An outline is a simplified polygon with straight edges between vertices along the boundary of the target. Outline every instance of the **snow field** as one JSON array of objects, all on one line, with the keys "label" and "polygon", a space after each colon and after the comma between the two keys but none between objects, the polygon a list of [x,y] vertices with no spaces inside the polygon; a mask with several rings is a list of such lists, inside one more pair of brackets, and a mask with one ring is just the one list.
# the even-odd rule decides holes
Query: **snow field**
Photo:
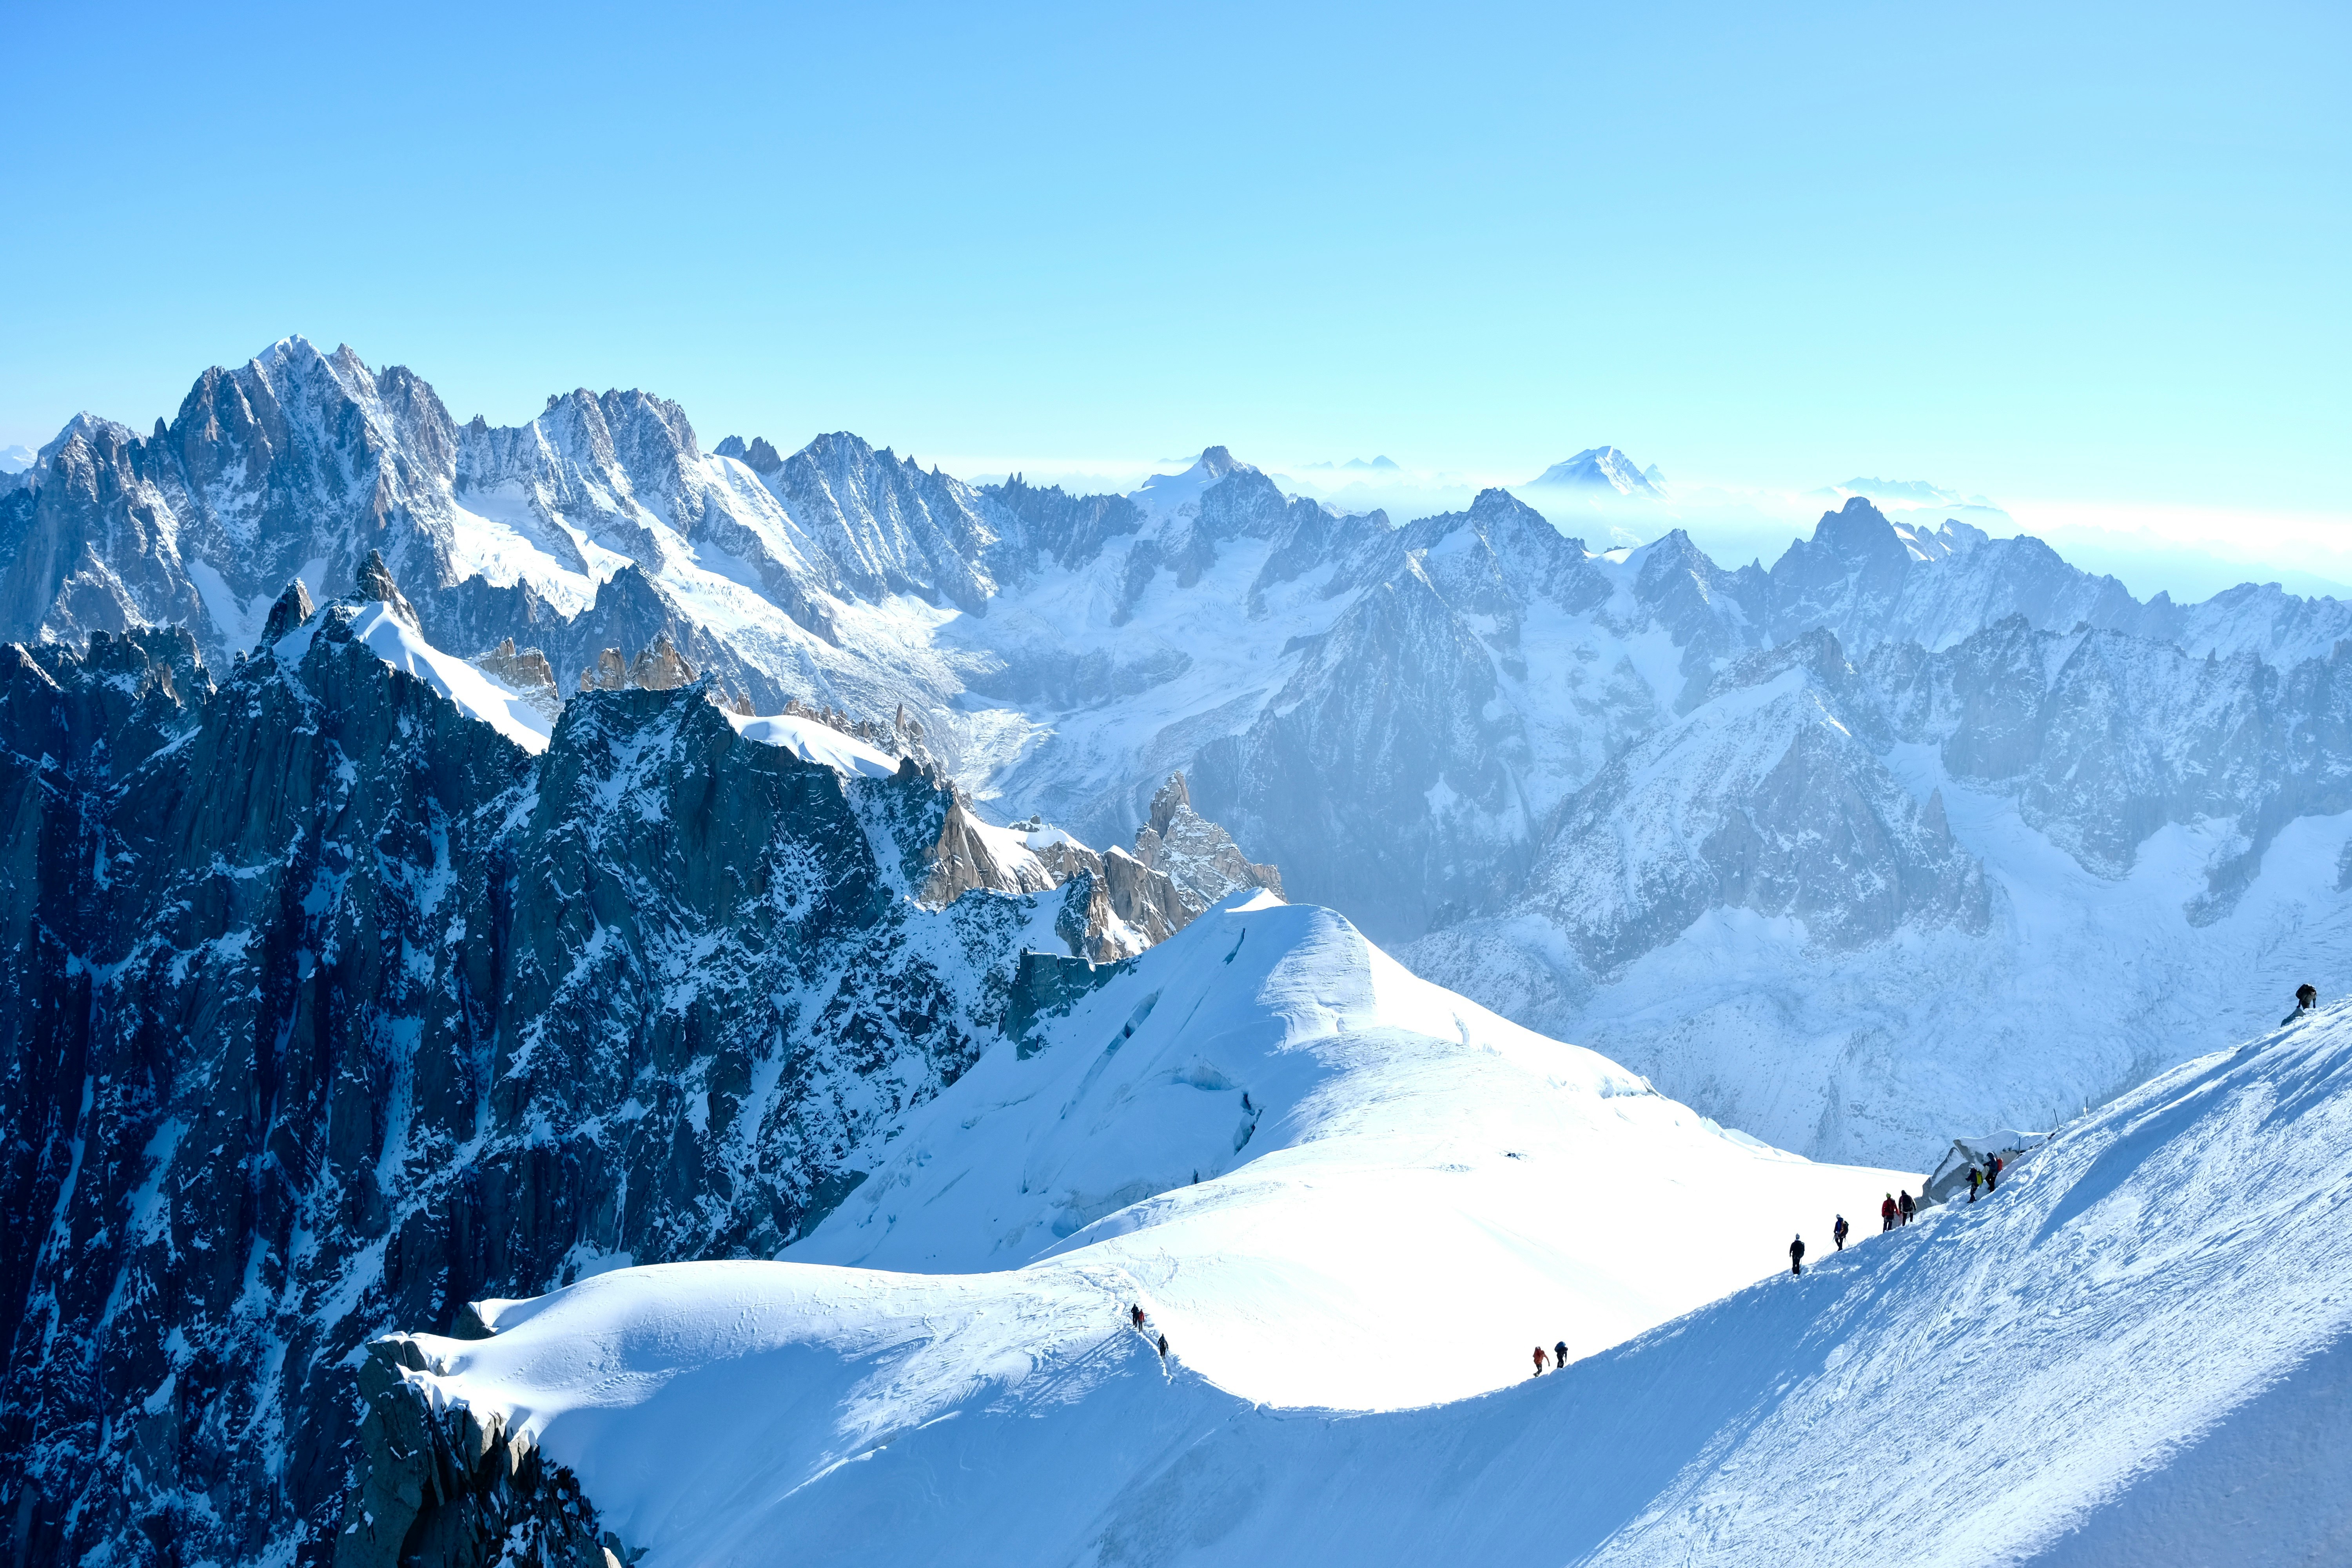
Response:
[{"label": "snow field", "polygon": [[[772,1510],[833,1507],[888,1445],[940,1423],[1014,1408],[1092,1430],[1139,1380],[1214,1419],[1257,1405],[1395,1409],[1487,1391],[1526,1378],[1531,1346],[1563,1339],[1586,1356],[1785,1264],[1787,1235],[1803,1225],[1823,1249],[1835,1207],[1855,1220],[1906,1173],[1817,1165],[1717,1128],[1592,1053],[1533,1036],[1410,975],[1331,912],[1259,897],[1232,900],[1134,962],[1028,1043],[994,1050],[884,1144],[870,1178],[782,1261],[625,1268],[530,1302],[485,1304],[489,1342],[426,1341],[445,1369],[436,1395],[505,1410],[542,1436],[630,1542],[690,1542],[682,1560],[762,1560]],[[1134,1302],[1173,1341],[1171,1384],[1124,1317]],[[1151,1451],[1096,1436],[1088,1449],[1146,1462]],[[925,1542],[925,1528],[895,1524],[871,1540]]]},{"label": "snow field", "polygon": [[845,775],[887,778],[898,773],[898,762],[870,744],[820,721],[786,715],[753,717],[723,710],[730,725],[747,740],[785,748],[803,761],[823,763]]},{"label": "snow field", "polygon": [[1077,1251],[1004,1275],[912,1277],[786,1263],[687,1265],[607,1274],[533,1303],[500,1304],[488,1342],[423,1341],[442,1371],[417,1377],[433,1393],[524,1416],[651,1568],[666,1563],[1608,1563],[2329,1562],[2352,1536],[2341,1439],[2351,1434],[2352,1241],[2335,1213],[2352,1187],[2340,1155],[2352,1129],[2352,1018],[2340,1009],[2176,1070],[2070,1128],[1984,1202],[1934,1210],[1916,1226],[1733,1294],[1540,1381],[1433,1407],[1355,1415],[1259,1407],[1192,1365],[1181,1324],[1169,1370],[1118,1320],[1126,1278]]},{"label": "snow field", "polygon": [[1191,1365],[1222,1386],[1267,1404],[1381,1409],[1463,1396],[1524,1375],[1535,1342],[1587,1355],[1784,1264],[1789,1237],[1802,1229],[1822,1248],[1839,1207],[1853,1221],[1915,1174],[1815,1164],[1725,1132],[1597,1055],[1533,1035],[1409,973],[1330,911],[1256,896],[1213,910],[1048,1026],[1032,1056],[997,1049],[909,1121],[868,1179],[789,1258],[915,1270],[1012,1268],[1053,1255],[1116,1265],[1139,1281]]}]

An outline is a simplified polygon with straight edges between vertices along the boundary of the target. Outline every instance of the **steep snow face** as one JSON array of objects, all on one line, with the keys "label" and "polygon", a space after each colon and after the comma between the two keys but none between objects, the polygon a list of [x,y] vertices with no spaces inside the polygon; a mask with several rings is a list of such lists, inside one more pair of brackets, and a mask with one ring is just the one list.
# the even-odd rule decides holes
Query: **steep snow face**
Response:
[{"label": "steep snow face", "polygon": [[[366,647],[392,668],[425,681],[468,717],[481,721],[531,754],[547,750],[553,721],[526,694],[462,659],[454,658],[427,644],[413,619],[387,602],[364,601],[331,606],[321,614],[337,621],[335,635]],[[275,656],[289,666],[299,665],[324,627],[316,618],[274,646]]]},{"label": "steep snow face", "polygon": [[[2352,1122],[2352,1021],[2340,1010],[2173,1071],[2066,1131],[2009,1173],[1993,1197],[1940,1208],[1891,1237],[1866,1232],[1841,1256],[1815,1245],[1801,1279],[1785,1272],[1546,1377],[1458,1402],[1337,1420],[1265,1408],[1212,1368],[1225,1327],[1157,1303],[1152,1284],[1087,1247],[1013,1273],[932,1277],[782,1263],[691,1265],[611,1273],[533,1302],[488,1304],[490,1340],[419,1340],[427,1369],[405,1376],[425,1400],[502,1415],[576,1472],[602,1522],[652,1563],[972,1560],[1013,1552],[1035,1563],[1748,1563],[2045,1562],[2122,1568],[2158,1556],[2281,1564],[2326,1560],[2352,1523],[2330,1457],[2347,1438],[2352,1242],[2332,1212]],[[1361,1248],[1348,1294],[1298,1295],[1239,1258],[1228,1269],[1239,1320],[1291,1324],[1310,1356],[1328,1325],[1405,1275],[1464,1268],[1442,1237],[1400,1223],[1385,1249]],[[1447,1353],[1444,1334],[1388,1339],[1379,1355],[1391,1363]],[[1172,1342],[1166,1366],[1123,1317],[1139,1298]]]}]

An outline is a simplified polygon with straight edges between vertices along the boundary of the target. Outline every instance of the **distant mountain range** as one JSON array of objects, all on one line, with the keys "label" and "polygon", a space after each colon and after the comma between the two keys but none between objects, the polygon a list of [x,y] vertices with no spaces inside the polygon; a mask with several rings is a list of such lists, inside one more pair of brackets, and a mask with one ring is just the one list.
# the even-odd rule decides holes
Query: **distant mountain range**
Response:
[{"label": "distant mountain range", "polygon": [[[1540,1031],[1596,1047],[1708,1118],[1816,1158],[1917,1170],[1958,1131],[2046,1124],[2275,1019],[2298,981],[2340,992],[2352,929],[2352,605],[2246,586],[2188,605],[2077,570],[2040,542],[1848,495],[1769,566],[1720,567],[1682,532],[1596,552],[1499,488],[1434,516],[1341,515],[1220,447],[1126,495],[965,481],[840,432],[788,451],[756,435],[703,446],[682,408],[642,391],[571,392],[520,426],[456,422],[420,376],[292,339],[199,378],[175,416],[145,433],[82,415],[0,487],[0,1198],[25,1224],[0,1244],[1,1471],[41,1479],[13,1505],[30,1562],[128,1552],[173,1520],[189,1558],[319,1557],[349,1482],[362,1342],[390,1327],[454,1329],[466,1300],[532,1294],[620,1262],[769,1255],[825,1222],[888,1156],[905,1182],[952,1183],[898,1134],[982,1056],[1063,1016],[1130,1041],[1161,994],[1129,980],[1114,1023],[1083,1003],[1229,894],[1329,905],[1427,978]],[[1663,480],[1604,447],[1548,470],[1544,489],[1653,504]],[[1402,1002],[1355,931],[1308,921],[1292,930],[1306,966]],[[1080,1227],[1133,1200],[1131,1173],[1061,1205]],[[1217,1100],[1213,1175],[1256,1122]],[[1409,1012],[1433,1039],[1461,1022],[1419,990]],[[1181,1058],[1187,1085],[1238,1095],[1213,1063]],[[1329,998],[1249,1002],[1320,1018]]]}]

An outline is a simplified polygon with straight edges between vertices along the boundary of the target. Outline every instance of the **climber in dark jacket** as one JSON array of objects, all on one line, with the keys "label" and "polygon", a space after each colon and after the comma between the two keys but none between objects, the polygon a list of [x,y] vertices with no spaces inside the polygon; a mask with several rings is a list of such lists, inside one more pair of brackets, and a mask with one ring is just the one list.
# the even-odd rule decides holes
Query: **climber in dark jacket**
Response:
[{"label": "climber in dark jacket", "polygon": [[1167,1335],[1163,1332],[1158,1337],[1157,1347],[1160,1357],[1164,1363],[1169,1354],[1170,1343]]},{"label": "climber in dark jacket", "polygon": [[1849,1223],[1841,1213],[1835,1218],[1833,1228],[1833,1240],[1837,1250],[1843,1250],[1843,1243],[1850,1231]]},{"label": "climber in dark jacket", "polygon": [[1801,1275],[1801,1260],[1806,1250],[1801,1234],[1792,1240],[1789,1249],[1791,1264],[1792,1275]]},{"label": "climber in dark jacket", "polygon": [[1566,1363],[1568,1348],[1563,1340],[1556,1343],[1553,1352],[1556,1367],[1564,1369]]},{"label": "climber in dark jacket", "polygon": [[1899,1201],[1899,1206],[1902,1225],[1909,1225],[1916,1215],[1916,1205],[1913,1197],[1906,1189],[1902,1192]]},{"label": "climber in dark jacket", "polygon": [[2307,983],[2299,986],[2295,993],[2295,1009],[2282,1020],[2282,1026],[2290,1023],[2315,1007],[2317,994],[2315,987]]}]

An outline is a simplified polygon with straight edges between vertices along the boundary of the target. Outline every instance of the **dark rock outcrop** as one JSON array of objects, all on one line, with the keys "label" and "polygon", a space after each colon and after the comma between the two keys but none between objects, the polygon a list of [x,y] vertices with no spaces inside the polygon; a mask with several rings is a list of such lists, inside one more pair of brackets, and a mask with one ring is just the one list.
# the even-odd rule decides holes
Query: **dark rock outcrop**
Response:
[{"label": "dark rock outcrop", "polygon": [[[566,705],[548,752],[535,759],[352,639],[349,605],[325,609],[299,660],[245,659],[215,691],[185,633],[95,634],[85,654],[53,645],[0,650],[0,1206],[48,1220],[0,1233],[0,1516],[10,1521],[15,1562],[327,1559],[336,1552],[358,1433],[364,1343],[393,1327],[453,1328],[469,1299],[540,1293],[609,1260],[773,1255],[861,1175],[845,1163],[864,1136],[958,1075],[1003,1028],[1019,947],[1040,921],[1037,900],[978,890],[936,909],[918,900],[953,801],[912,762],[889,779],[849,778],[734,732],[707,686],[585,692]],[[433,1529],[490,1539],[540,1505],[456,1498],[446,1483]]]}]

